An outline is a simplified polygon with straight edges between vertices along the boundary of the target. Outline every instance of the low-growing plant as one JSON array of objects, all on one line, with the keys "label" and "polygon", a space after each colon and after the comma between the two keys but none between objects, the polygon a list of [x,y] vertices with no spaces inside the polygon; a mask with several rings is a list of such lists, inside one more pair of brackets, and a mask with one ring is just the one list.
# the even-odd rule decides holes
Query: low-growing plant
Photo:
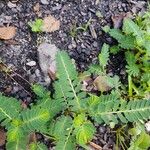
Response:
[{"label": "low-growing plant", "polygon": [[78,144],[88,150],[87,144],[93,139],[96,129],[94,123],[111,125],[122,124],[126,124],[130,122],[140,122],[149,119],[150,105],[150,100],[145,99],[129,101],[125,101],[114,92],[110,94],[97,96],[82,91],[82,86],[79,79],[78,74],[76,70],[74,65],[69,57],[66,52],[62,51],[57,54],[56,58],[57,64],[57,79],[54,84],[54,94],[47,91],[42,87],[38,85],[33,85],[33,90],[37,96],[37,99],[36,103],[30,104],[30,108],[22,108],[20,101],[0,95],[0,116],[1,126],[5,127],[7,131],[7,140],[6,149],[11,150],[26,150],[28,143],[29,145],[28,148],[32,150],[43,149],[48,149],[43,143],[36,142],[38,143],[33,142],[29,144],[28,138],[31,133],[38,132],[51,139],[53,139],[55,143],[55,150],[75,150]]},{"label": "low-growing plant", "polygon": [[[104,43],[102,47],[101,51],[98,57],[98,64],[94,64],[90,65],[89,69],[90,70],[86,71],[92,74],[100,76],[104,81],[105,79],[104,83],[112,89],[115,89],[115,92],[118,92],[118,95],[120,91],[119,90],[120,85],[121,87],[121,83],[118,75],[112,75],[108,74],[107,69],[108,64],[109,60],[110,52],[110,46]],[[101,84],[100,86],[102,86]]]},{"label": "low-growing plant", "polygon": [[42,32],[43,20],[41,19],[36,19],[36,20],[32,22],[28,22],[28,24],[31,28],[32,32]]},{"label": "low-growing plant", "polygon": [[74,39],[76,37],[79,31],[86,32],[87,31],[89,26],[91,23],[91,19],[88,19],[90,20],[86,23],[78,27],[77,26],[75,22],[74,26],[73,24],[70,30],[70,34]]},{"label": "low-growing plant", "polygon": [[149,95],[150,93],[150,37],[149,39],[150,35],[149,28],[150,30],[150,25],[148,22],[148,18],[149,16],[147,12],[137,23],[128,18],[124,18],[122,30],[118,29],[112,29],[104,28],[105,31],[109,33],[112,37],[118,41],[118,45],[116,45],[111,48],[111,53],[115,54],[120,51],[124,51],[127,64],[126,67],[126,71],[128,75],[128,95],[131,97],[145,97]]}]

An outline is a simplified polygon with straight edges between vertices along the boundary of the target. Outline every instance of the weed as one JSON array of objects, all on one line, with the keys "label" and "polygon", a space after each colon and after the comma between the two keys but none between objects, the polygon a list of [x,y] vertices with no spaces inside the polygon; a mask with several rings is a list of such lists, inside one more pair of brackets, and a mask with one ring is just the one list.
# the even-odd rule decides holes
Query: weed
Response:
[{"label": "weed", "polygon": [[123,26],[122,30],[116,29],[110,29],[106,31],[114,38],[118,41],[118,45],[114,46],[111,48],[111,52],[115,54],[119,51],[122,50],[125,52],[125,56],[127,64],[126,67],[126,71],[128,74],[128,95],[131,97],[144,97],[150,93],[150,45],[150,41],[149,34],[150,36],[149,30],[150,26],[147,22],[148,17],[148,13],[146,13],[143,18],[139,20],[137,25],[135,22],[128,18],[124,19]]},{"label": "weed", "polygon": [[[99,97],[95,95],[88,95],[83,91],[78,75],[74,65],[69,57],[64,51],[58,53],[56,58],[58,71],[57,74],[58,80],[54,82],[54,87],[55,91],[54,95],[47,91],[42,87],[38,85],[33,85],[33,90],[37,96],[37,100],[35,104],[31,104],[29,108],[22,108],[21,103],[17,100],[13,98],[9,98],[1,95],[0,98],[0,117],[1,125],[7,129],[7,143],[6,145],[7,149],[25,149],[28,142],[28,135],[34,132],[39,132],[45,136],[55,140],[56,147],[54,148],[57,150],[64,149],[66,150],[75,149],[77,145],[87,148],[87,144],[93,138],[96,131],[93,123],[90,118],[95,122],[101,124],[105,124],[109,125],[123,123],[127,124],[129,122],[136,122],[149,119],[148,113],[150,110],[150,101],[147,100],[131,101],[128,102],[120,99],[115,93],[104,95],[103,94]],[[36,149],[42,147],[47,148],[41,143],[31,143],[29,146]],[[106,66],[103,63],[102,67]],[[59,115],[57,118],[57,113]]]},{"label": "weed", "polygon": [[32,32],[42,32],[43,20],[41,19],[37,19],[33,22],[28,22],[28,24],[31,28]]},{"label": "weed", "polygon": [[74,38],[76,37],[79,31],[84,32],[86,32],[91,22],[91,19],[89,19],[89,20],[86,24],[80,25],[82,26],[77,27],[76,23],[73,25],[72,26],[70,31],[70,35]]}]

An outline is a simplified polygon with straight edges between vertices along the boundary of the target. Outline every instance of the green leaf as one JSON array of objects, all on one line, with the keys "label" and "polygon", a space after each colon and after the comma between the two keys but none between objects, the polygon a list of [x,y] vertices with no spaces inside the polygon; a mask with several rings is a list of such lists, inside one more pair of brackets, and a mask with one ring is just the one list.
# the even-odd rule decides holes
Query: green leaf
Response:
[{"label": "green leaf", "polygon": [[127,34],[133,34],[136,38],[137,45],[142,46],[144,43],[145,42],[144,39],[142,30],[140,30],[139,26],[130,19],[129,18],[125,18],[123,24],[123,32],[125,32]]},{"label": "green leaf", "polygon": [[68,150],[72,149],[75,150],[75,139],[73,135],[72,136],[72,132],[73,128],[72,129],[73,122],[71,117],[67,116],[62,116],[60,117],[55,121],[51,123],[50,128],[50,134],[56,138],[56,145],[55,149],[58,150]]},{"label": "green leaf", "polygon": [[13,119],[18,116],[22,108],[21,109],[21,105],[19,101],[13,98],[10,98],[3,96],[0,94],[0,121],[4,122],[3,123],[3,125],[7,125],[8,123],[9,122]]},{"label": "green leaf", "polygon": [[90,114],[93,118],[94,119],[99,123],[103,123],[110,124],[110,122],[114,122],[116,124],[118,123],[118,119],[119,120],[124,123],[131,122],[137,122],[141,120],[145,120],[149,119],[149,117],[148,113],[150,110],[150,100],[140,100],[132,101],[134,100],[128,102],[124,101],[112,101],[108,103],[99,103],[98,107],[90,112]]},{"label": "green leaf", "polygon": [[134,37],[130,35],[123,35],[123,33],[118,29],[111,29],[109,32],[110,36],[111,36],[117,40],[119,44],[118,46],[125,49],[133,49],[135,46],[135,37]]},{"label": "green leaf", "polygon": [[65,139],[62,139],[58,142],[57,143],[55,149],[56,150],[75,150],[76,149],[76,145],[74,141],[75,141],[75,138],[69,134],[68,137],[67,135]]},{"label": "green leaf", "polygon": [[93,137],[95,132],[95,128],[91,122],[85,122],[85,123],[75,129],[76,139],[77,143],[81,144],[79,145],[84,145],[88,143]]},{"label": "green leaf", "polygon": [[47,146],[44,144],[39,142],[37,143],[32,142],[31,144],[30,142],[29,149],[30,150],[48,150]]},{"label": "green leaf", "polygon": [[101,52],[98,57],[99,57],[100,66],[103,68],[103,71],[108,63],[109,57],[109,45],[108,45],[104,43],[102,48],[101,51]]},{"label": "green leaf", "polygon": [[125,53],[126,60],[128,65],[126,66],[127,70],[127,72],[128,72],[130,76],[134,76],[134,77],[139,75],[140,72],[139,67],[136,63],[136,59],[133,53],[128,51],[128,52]]},{"label": "green leaf", "polygon": [[80,114],[74,118],[74,127],[78,127],[84,123],[87,119],[85,116],[85,114]]},{"label": "green leaf", "polygon": [[114,54],[114,55],[118,53],[120,50],[119,46],[115,46],[117,45],[110,47],[110,53]]},{"label": "green leaf", "polygon": [[63,51],[60,52],[59,51],[56,57],[57,62],[58,76],[59,81],[58,79],[57,86],[59,83],[59,90],[57,87],[56,89],[60,91],[61,95],[58,96],[62,96],[63,101],[66,101],[68,106],[69,107],[73,110],[71,111],[79,111],[83,109],[84,109],[84,105],[85,103],[84,99],[86,98],[86,93],[82,91],[81,92],[81,87],[80,80],[78,78],[78,74],[75,68],[75,67],[69,57],[67,53]]},{"label": "green leaf", "polygon": [[135,46],[135,37],[127,35],[126,35],[120,40],[122,41],[118,41],[119,43],[119,45],[117,45],[124,49],[133,49]]},{"label": "green leaf", "polygon": [[50,92],[46,90],[43,86],[37,84],[33,84],[35,85],[32,85],[33,92],[37,95],[39,99],[45,99],[50,98]]},{"label": "green leaf", "polygon": [[108,33],[110,29],[110,27],[106,25],[107,26],[102,27],[102,30],[106,33]]},{"label": "green leaf", "polygon": [[121,85],[121,83],[119,78],[120,77],[116,75],[112,77],[107,76],[109,77],[107,77],[107,82],[108,84],[111,88],[115,88],[117,91],[118,89]]},{"label": "green leaf", "polygon": [[141,150],[147,150],[150,146],[150,135],[146,134],[148,133],[143,132],[138,136],[136,136],[138,137],[134,140],[129,148],[129,150],[136,150],[134,149]]},{"label": "green leaf", "polygon": [[130,18],[125,18],[123,22],[123,32],[125,32],[127,34],[132,34],[132,33],[137,36],[140,34],[140,30],[139,26],[135,23],[134,24],[134,20],[133,22]]},{"label": "green leaf", "polygon": [[90,72],[90,73],[98,75],[103,74],[103,72],[102,68],[98,65],[93,65],[93,64],[89,66],[89,68],[88,72]]},{"label": "green leaf", "polygon": [[67,116],[63,116],[59,117],[56,121],[52,122],[51,126],[50,124],[50,134],[56,138],[57,140],[58,138],[58,141],[63,139],[63,137],[64,139],[66,135],[68,135],[72,127],[73,122],[71,117]]},{"label": "green leaf", "polygon": [[34,32],[42,32],[43,20],[41,19],[37,19],[33,22],[29,22],[28,25],[32,28],[30,29]]},{"label": "green leaf", "polygon": [[21,115],[21,117],[23,121],[23,129],[26,131],[31,131],[29,132],[36,131],[40,131],[42,132],[46,130],[45,125],[50,119],[51,117],[48,110],[47,109],[43,109],[38,107],[37,108],[35,107],[31,109],[27,109],[27,110],[22,112]]},{"label": "green leaf", "polygon": [[121,30],[117,29],[111,29],[109,32],[110,36],[117,40],[119,42],[121,42],[124,37],[123,32],[122,34]]},{"label": "green leaf", "polygon": [[27,145],[27,135],[23,130],[21,127],[16,127],[13,126],[9,127],[7,134],[7,141],[6,148],[10,150],[25,150]]}]

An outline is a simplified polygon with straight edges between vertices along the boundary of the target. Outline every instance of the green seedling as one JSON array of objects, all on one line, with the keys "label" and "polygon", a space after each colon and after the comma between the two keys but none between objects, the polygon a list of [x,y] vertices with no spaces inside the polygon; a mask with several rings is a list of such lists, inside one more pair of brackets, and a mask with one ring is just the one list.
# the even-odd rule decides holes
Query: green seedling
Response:
[{"label": "green seedling", "polygon": [[32,32],[42,32],[43,20],[41,19],[36,19],[35,21],[31,22],[28,23],[28,24],[31,28]]},{"label": "green seedling", "polygon": [[91,19],[89,19],[89,20],[86,24],[80,25],[82,26],[77,27],[76,23],[71,27],[70,34],[72,37],[76,37],[79,31],[84,32],[86,32],[87,31],[89,26],[91,22]]}]

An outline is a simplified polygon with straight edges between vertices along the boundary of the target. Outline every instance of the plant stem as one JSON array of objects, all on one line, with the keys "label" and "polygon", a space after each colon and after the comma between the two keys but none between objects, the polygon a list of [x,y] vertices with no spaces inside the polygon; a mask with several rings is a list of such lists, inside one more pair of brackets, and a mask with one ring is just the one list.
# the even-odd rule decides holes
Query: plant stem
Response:
[{"label": "plant stem", "polygon": [[133,95],[132,84],[132,79],[130,75],[128,75],[128,90],[129,96],[132,96]]}]

